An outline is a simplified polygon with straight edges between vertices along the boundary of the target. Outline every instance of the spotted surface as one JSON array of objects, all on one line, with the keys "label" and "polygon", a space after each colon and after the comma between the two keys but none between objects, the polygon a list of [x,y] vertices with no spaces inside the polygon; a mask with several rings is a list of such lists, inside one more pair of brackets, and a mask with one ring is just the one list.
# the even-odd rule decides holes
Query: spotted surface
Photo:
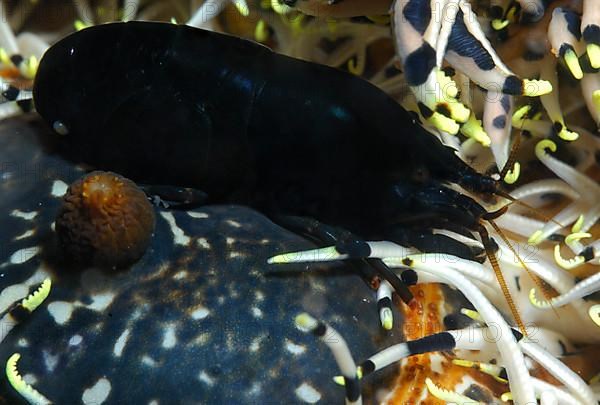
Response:
[{"label": "spotted surface", "polygon": [[[164,403],[342,403],[343,391],[330,380],[338,372],[334,360],[326,346],[295,328],[293,318],[303,310],[333,324],[346,339],[358,361],[401,339],[380,330],[373,292],[356,276],[337,268],[305,273],[302,267],[268,267],[265,260],[274,253],[311,247],[309,243],[275,225],[261,215],[245,207],[208,207],[191,212],[160,211],[153,240],[145,256],[133,268],[113,275],[89,268],[81,272],[66,269],[56,247],[53,224],[63,187],[81,175],[82,171],[41,149],[37,133],[41,131],[38,123],[30,120],[0,123],[0,161],[2,165],[0,184],[0,312],[50,274],[54,284],[48,300],[0,344],[1,370],[11,354],[20,352],[19,371],[45,396],[57,404]],[[0,379],[0,396],[10,403],[21,403],[4,377]],[[368,381],[380,385],[382,374]]]}]

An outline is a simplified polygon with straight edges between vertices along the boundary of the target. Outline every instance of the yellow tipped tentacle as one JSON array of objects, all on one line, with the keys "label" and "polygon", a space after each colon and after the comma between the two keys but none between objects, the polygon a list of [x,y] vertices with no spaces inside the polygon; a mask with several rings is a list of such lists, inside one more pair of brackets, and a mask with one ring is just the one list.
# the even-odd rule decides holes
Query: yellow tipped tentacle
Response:
[{"label": "yellow tipped tentacle", "polygon": [[6,375],[9,382],[15,391],[31,404],[39,405],[52,404],[49,400],[41,394],[30,385],[25,382],[19,373],[17,367],[17,363],[20,358],[20,353],[14,353],[8,360],[6,364]]}]

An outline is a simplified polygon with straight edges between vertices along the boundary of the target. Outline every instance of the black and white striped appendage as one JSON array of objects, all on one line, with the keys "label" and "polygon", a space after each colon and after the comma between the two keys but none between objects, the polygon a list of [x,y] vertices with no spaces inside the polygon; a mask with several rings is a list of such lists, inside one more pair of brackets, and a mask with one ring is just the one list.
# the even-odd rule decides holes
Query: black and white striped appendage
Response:
[{"label": "black and white striped appendage", "polygon": [[600,68],[600,6],[597,1],[591,0],[585,0],[583,7],[583,12],[581,24],[581,31],[583,38],[587,45],[586,48],[587,54],[592,68],[596,69]]},{"label": "black and white striped appendage", "polygon": [[50,292],[51,286],[51,279],[45,279],[34,292],[33,292],[9,309],[1,319],[0,317],[0,341],[1,343],[11,330],[19,323],[25,319],[46,299]]},{"label": "black and white striped appendage", "polygon": [[[387,348],[372,356],[360,365],[360,373],[363,377],[410,356],[420,354],[441,351],[449,351],[457,349],[472,350],[490,350],[490,345],[495,347],[495,335],[493,334],[498,332],[488,328],[467,328],[467,329],[447,331],[427,336],[423,338],[394,345]],[[517,341],[521,340],[523,335],[515,329],[511,329]]]},{"label": "black and white striped appendage", "polygon": [[315,319],[307,313],[302,313],[295,318],[296,324],[302,330],[311,332],[315,335],[327,345],[332,353],[344,378],[344,384],[346,392],[346,404],[362,404],[360,385],[357,373],[357,368],[347,344],[341,335],[334,329],[328,325]]},{"label": "black and white striped appendage", "polygon": [[581,23],[580,18],[576,13],[569,9],[557,7],[553,11],[551,21],[548,28],[548,38],[555,54],[564,61],[569,70],[574,77],[579,80],[583,77],[583,72],[579,60],[579,55],[583,53],[583,46],[581,42]]},{"label": "black and white striped appendage", "polygon": [[0,81],[0,88],[2,96],[2,100],[0,100],[0,106],[8,104],[8,103],[16,105],[22,112],[28,112],[33,109],[32,92],[27,90],[21,90],[1,80]]},{"label": "black and white striped appendage", "polygon": [[377,291],[377,305],[381,323],[382,327],[386,330],[391,330],[393,326],[392,298],[392,287],[387,281],[383,280],[380,285]]}]

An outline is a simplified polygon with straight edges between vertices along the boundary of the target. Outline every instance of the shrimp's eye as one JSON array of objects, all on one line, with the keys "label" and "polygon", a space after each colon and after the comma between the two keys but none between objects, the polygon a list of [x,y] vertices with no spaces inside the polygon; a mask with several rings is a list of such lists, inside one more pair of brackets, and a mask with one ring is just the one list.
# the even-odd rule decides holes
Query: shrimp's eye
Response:
[{"label": "shrimp's eye", "polygon": [[53,123],[53,127],[54,131],[60,135],[68,135],[69,131],[68,127],[62,122],[58,120]]}]

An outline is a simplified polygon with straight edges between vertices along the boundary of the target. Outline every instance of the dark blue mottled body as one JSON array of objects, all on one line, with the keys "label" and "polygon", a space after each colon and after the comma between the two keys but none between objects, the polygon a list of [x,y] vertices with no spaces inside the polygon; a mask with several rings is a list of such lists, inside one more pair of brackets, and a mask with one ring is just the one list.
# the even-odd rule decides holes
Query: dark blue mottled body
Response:
[{"label": "dark blue mottled body", "polygon": [[[330,380],[336,363],[325,345],[316,344],[313,337],[295,329],[293,319],[299,312],[310,311],[335,325],[348,340],[355,355],[363,358],[383,347],[401,340],[401,336],[382,333],[373,310],[372,292],[357,276],[335,270],[313,273],[276,270],[265,266],[266,258],[277,252],[312,247],[308,242],[276,226],[256,212],[240,207],[208,207],[191,213],[160,211],[152,246],[141,261],[127,271],[113,274],[90,269],[83,272],[68,272],[55,245],[55,234],[50,228],[62,199],[51,193],[58,181],[69,183],[82,175],[82,171],[44,151],[28,126],[5,120],[0,127],[0,161],[12,163],[2,165],[0,187],[1,264],[0,292],[9,287],[23,284],[44,269],[53,280],[52,292],[44,304],[12,331],[0,346],[0,364],[3,370],[9,355],[20,352],[19,372],[36,377],[35,388],[56,404],[80,404],[83,392],[104,377],[112,386],[104,404],[123,403],[147,404],[154,399],[162,403],[304,403],[295,391],[305,383],[319,392],[322,403],[340,403],[344,393]],[[24,402],[8,384],[3,371],[0,380],[0,403],[20,404]],[[11,263],[11,255],[24,249],[32,252],[39,247],[41,251],[22,263]],[[176,240],[167,219],[161,214],[172,214],[175,223],[190,240]],[[23,218],[22,213],[36,213],[32,219]],[[364,393],[368,399],[371,386],[369,382]],[[28,231],[33,231],[28,237],[17,238]],[[1,296],[0,308],[8,297]]]}]

